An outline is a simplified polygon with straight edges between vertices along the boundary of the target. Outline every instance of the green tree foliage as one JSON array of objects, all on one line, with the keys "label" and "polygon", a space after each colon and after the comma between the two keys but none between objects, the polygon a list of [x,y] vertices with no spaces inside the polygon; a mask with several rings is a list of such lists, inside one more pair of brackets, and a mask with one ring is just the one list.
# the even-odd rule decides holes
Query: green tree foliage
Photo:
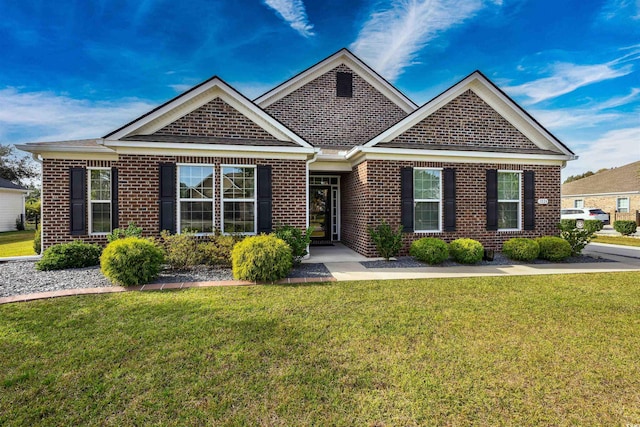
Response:
[{"label": "green tree foliage", "polygon": [[27,155],[18,155],[13,146],[5,145],[0,145],[0,177],[10,181],[16,184],[20,184],[27,180],[38,177],[38,173],[33,161]]}]

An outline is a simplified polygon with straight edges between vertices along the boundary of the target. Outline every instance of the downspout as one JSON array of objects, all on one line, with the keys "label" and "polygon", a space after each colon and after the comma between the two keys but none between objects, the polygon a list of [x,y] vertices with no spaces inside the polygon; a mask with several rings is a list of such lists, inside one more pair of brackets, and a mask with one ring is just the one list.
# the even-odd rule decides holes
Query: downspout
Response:
[{"label": "downspout", "polygon": [[[306,228],[305,233],[309,228],[310,224],[309,217],[309,204],[310,194],[309,190],[310,168],[310,164],[316,162],[318,156],[320,152],[320,149],[316,148],[312,157],[312,158],[306,161],[306,181],[305,185],[306,195],[305,200],[306,198],[306,204],[305,208],[306,214]],[[310,246],[308,245],[306,249],[307,254],[305,255],[303,259],[308,259],[310,256]]]}]

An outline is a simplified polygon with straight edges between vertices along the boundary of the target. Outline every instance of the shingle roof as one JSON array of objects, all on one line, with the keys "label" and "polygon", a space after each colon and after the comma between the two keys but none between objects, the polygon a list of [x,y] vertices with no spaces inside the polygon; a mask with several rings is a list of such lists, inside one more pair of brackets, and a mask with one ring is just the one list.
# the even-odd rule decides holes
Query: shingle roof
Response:
[{"label": "shingle roof", "polygon": [[3,178],[0,178],[0,188],[10,189],[17,190],[25,190],[27,189],[19,185],[15,184],[10,181]]},{"label": "shingle roof", "polygon": [[640,161],[629,164],[602,171],[588,177],[584,178],[562,185],[562,196],[592,194],[615,193],[631,192],[635,191],[640,192]]}]

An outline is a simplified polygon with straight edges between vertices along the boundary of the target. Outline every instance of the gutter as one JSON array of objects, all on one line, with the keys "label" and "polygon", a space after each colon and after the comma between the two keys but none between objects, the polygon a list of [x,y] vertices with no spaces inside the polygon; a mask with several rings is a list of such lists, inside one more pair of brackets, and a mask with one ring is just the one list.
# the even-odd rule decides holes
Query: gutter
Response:
[{"label": "gutter", "polygon": [[309,218],[309,203],[310,195],[309,188],[310,164],[316,162],[320,153],[321,153],[321,149],[315,147],[313,157],[306,161],[306,182],[305,186],[306,190],[306,208],[305,206],[306,214],[306,228],[308,229],[310,225]]}]

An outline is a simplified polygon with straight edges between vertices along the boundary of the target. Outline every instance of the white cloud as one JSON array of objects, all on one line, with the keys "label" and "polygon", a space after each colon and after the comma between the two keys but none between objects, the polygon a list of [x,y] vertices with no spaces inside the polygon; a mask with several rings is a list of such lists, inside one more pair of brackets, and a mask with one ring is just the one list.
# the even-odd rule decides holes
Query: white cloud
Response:
[{"label": "white cloud", "polygon": [[608,21],[616,20],[618,18],[636,20],[640,20],[640,1],[636,0],[609,0],[604,4],[599,17],[601,20]]},{"label": "white cloud", "polygon": [[117,101],[99,102],[74,98],[49,92],[26,92],[11,87],[0,90],[0,140],[4,143],[17,143],[33,141],[51,141],[100,137],[152,109],[155,105],[143,100],[132,98],[122,99]]},{"label": "white cloud", "polygon": [[603,168],[608,168],[625,165],[640,160],[640,127],[629,127],[620,129],[612,130],[591,141],[573,142],[569,144],[580,158],[575,161],[568,162],[567,167],[562,171],[563,179],[569,176],[583,173],[590,170],[594,172]]},{"label": "white cloud", "polygon": [[[483,8],[486,2],[481,0],[393,0],[390,8],[374,11],[363,26],[357,38],[351,45],[352,50],[380,74],[392,82],[408,67],[414,64],[418,52],[430,41],[437,37],[443,32],[473,17],[477,12]],[[501,1],[493,1],[492,4],[501,5]]]},{"label": "white cloud", "polygon": [[505,91],[514,96],[525,96],[529,98],[528,104],[533,104],[572,92],[581,87],[599,82],[624,76],[632,72],[632,65],[629,64],[619,68],[615,68],[610,64],[579,65],[568,63],[558,63],[552,66],[553,71],[553,75],[532,81],[516,86],[504,87]]},{"label": "white cloud", "polygon": [[291,27],[304,37],[309,37],[316,34],[312,31],[314,26],[310,24],[307,16],[305,6],[302,0],[264,0],[265,4],[276,11],[278,15],[288,23]]}]

